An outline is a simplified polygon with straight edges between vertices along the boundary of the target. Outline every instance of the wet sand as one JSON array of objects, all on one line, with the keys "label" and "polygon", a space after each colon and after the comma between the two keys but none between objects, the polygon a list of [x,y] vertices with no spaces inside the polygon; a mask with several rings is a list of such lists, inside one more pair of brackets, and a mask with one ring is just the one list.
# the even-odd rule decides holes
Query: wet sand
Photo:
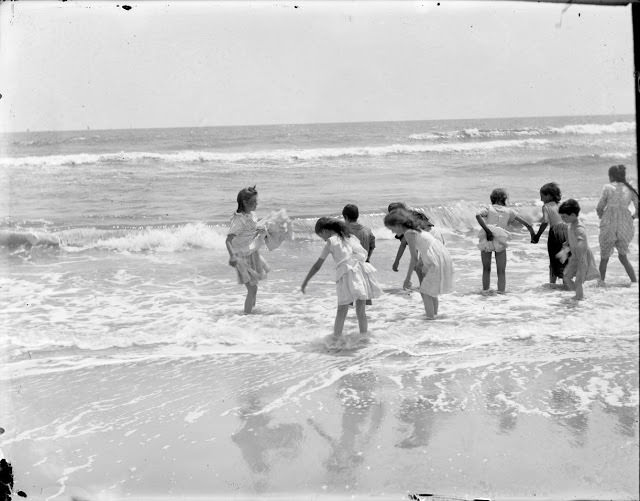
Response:
[{"label": "wet sand", "polygon": [[[600,401],[584,406],[574,392],[563,392],[554,382],[576,368],[564,361],[533,364],[487,365],[462,369],[426,366],[424,371],[404,370],[402,356],[370,364],[365,349],[335,355],[318,349],[280,354],[231,354],[108,365],[16,378],[5,382],[2,450],[14,466],[15,489],[25,491],[31,499],[186,499],[190,498],[249,499],[406,499],[408,492],[440,493],[463,498],[520,499],[636,499],[638,494],[638,407]],[[618,370],[631,389],[637,380],[637,361],[632,356],[622,367],[605,361],[576,360],[582,371]],[[587,389],[594,379],[574,382]]]}]

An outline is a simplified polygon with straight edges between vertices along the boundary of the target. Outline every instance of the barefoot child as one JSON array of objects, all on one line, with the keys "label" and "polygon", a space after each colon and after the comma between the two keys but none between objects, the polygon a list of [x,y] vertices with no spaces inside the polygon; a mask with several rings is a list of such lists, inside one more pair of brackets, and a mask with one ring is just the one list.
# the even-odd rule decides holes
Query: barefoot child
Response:
[{"label": "barefoot child", "polygon": [[532,226],[516,214],[515,210],[505,207],[508,196],[506,191],[500,187],[492,191],[490,195],[491,206],[483,209],[476,214],[476,219],[482,228],[479,234],[479,242],[478,246],[481,251],[481,257],[483,268],[482,283],[483,291],[489,290],[490,284],[491,265],[492,253],[495,252],[498,280],[498,292],[505,292],[506,286],[506,264],[507,260],[506,251],[509,234],[506,228],[514,221],[521,222],[529,231],[533,240],[534,234]]},{"label": "barefoot child", "polygon": [[[571,253],[564,271],[564,280],[568,287],[576,293],[574,299],[580,300],[584,298],[583,289],[583,285],[584,281],[599,279],[600,273],[596,265],[593,254],[589,247],[585,227],[579,219],[580,206],[577,201],[572,199],[568,199],[560,205],[559,212],[563,221],[569,225],[568,229],[567,242],[564,249],[560,253],[561,256],[567,256],[567,246]],[[562,260],[567,257],[561,257]],[[573,279],[575,276],[575,284]]]},{"label": "barefoot child", "polygon": [[559,203],[561,199],[561,193],[560,189],[556,183],[551,182],[544,185],[540,188],[540,198],[544,205],[542,206],[543,221],[540,226],[537,233],[532,237],[531,242],[537,244],[542,234],[548,226],[550,226],[548,235],[547,246],[550,265],[549,266],[549,282],[555,285],[557,278],[563,278],[563,272],[565,265],[556,255],[561,251],[566,238],[567,228],[558,211]]},{"label": "barefoot child", "polygon": [[228,233],[225,243],[230,256],[229,265],[236,267],[238,283],[244,284],[247,289],[247,295],[244,305],[244,313],[251,313],[255,305],[259,280],[266,278],[269,268],[259,251],[267,232],[263,229],[259,229],[255,211],[258,201],[258,193],[255,187],[243,188],[237,195],[238,209],[232,216]]},{"label": "barefoot child", "polygon": [[[602,282],[604,282],[607,269],[608,261],[612,254],[615,246],[618,252],[618,257],[632,283],[637,281],[634,269],[627,257],[629,245],[634,235],[634,223],[633,219],[638,217],[638,193],[626,180],[626,169],[624,165],[616,165],[609,168],[609,183],[604,185],[600,199],[596,209],[600,222],[599,242],[600,246],[600,264],[599,268]],[[630,203],[633,203],[635,210],[633,216],[629,210]]]},{"label": "barefoot child", "polygon": [[420,283],[420,292],[422,297],[427,319],[433,319],[437,316],[439,306],[438,295],[451,292],[453,288],[453,268],[451,259],[448,251],[442,242],[427,231],[423,231],[413,215],[406,210],[398,209],[386,215],[384,221],[385,226],[398,235],[403,235],[411,252],[411,264],[408,270],[405,284],[410,280],[414,262],[421,269],[423,278]]},{"label": "barefoot child", "polygon": [[367,254],[356,237],[349,234],[346,226],[343,222],[333,218],[323,217],[317,221],[314,232],[326,242],[319,258],[310,269],[301,286],[301,290],[304,294],[309,281],[321,268],[328,255],[332,255],[336,265],[336,276],[337,308],[333,334],[336,338],[341,336],[349,305],[355,302],[355,306],[360,334],[367,334],[368,328],[365,307],[366,300],[379,296],[382,292],[375,277],[375,268],[365,261]]},{"label": "barefoot child", "polygon": [[[421,209],[409,209],[403,202],[396,202],[388,205],[388,214],[399,209],[407,211],[415,221],[417,225],[421,230],[433,232],[433,235],[444,243],[444,239],[440,233],[432,227],[435,227]],[[397,272],[399,268],[399,263],[404,253],[407,246],[406,239],[401,235],[396,235],[395,239],[400,239],[400,243],[392,268],[393,271]],[[424,277],[421,266],[418,266],[416,261],[416,266],[414,268],[410,267],[417,274],[419,283],[421,283]],[[404,281],[403,288],[408,289],[411,287],[411,283],[409,279]]]}]

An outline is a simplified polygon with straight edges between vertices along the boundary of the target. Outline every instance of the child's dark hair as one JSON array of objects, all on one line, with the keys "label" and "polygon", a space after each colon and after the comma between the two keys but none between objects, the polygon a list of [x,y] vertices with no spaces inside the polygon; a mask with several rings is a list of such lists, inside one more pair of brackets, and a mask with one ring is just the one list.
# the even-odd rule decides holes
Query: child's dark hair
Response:
[{"label": "child's dark hair", "polygon": [[621,164],[619,165],[615,165],[610,167],[608,171],[609,177],[611,181],[623,183],[628,188],[638,197],[638,193],[626,180],[626,167]]},{"label": "child's dark hair", "polygon": [[502,188],[496,188],[491,192],[490,196],[490,200],[492,204],[496,205],[505,205],[508,197],[507,191]]},{"label": "child's dark hair", "polygon": [[581,209],[579,204],[576,200],[572,199],[568,199],[559,206],[558,211],[560,214],[573,215],[571,214],[579,215]]},{"label": "child's dark hair", "polygon": [[412,209],[410,212],[412,217],[421,229],[427,229],[430,227],[435,226],[431,222],[428,216],[420,209]]},{"label": "child's dark hair", "polygon": [[335,232],[343,240],[347,238],[350,234],[347,227],[345,223],[337,219],[329,217],[322,217],[317,220],[315,227],[315,232],[318,236],[322,230],[329,230]]},{"label": "child's dark hair", "polygon": [[345,219],[346,220],[353,221],[357,221],[357,220],[359,216],[359,210],[357,206],[353,204],[346,204],[342,211],[342,215]]},{"label": "child's dark hair", "polygon": [[388,213],[398,209],[402,209],[407,210],[407,206],[402,202],[393,202],[388,205],[388,210],[387,208]]},{"label": "child's dark hair", "polygon": [[414,215],[406,209],[398,208],[388,213],[384,218],[384,223],[386,227],[395,226],[402,226],[408,229],[412,229],[414,230],[421,231],[421,225],[416,219]]},{"label": "child's dark hair", "polygon": [[238,207],[237,212],[244,212],[245,210],[244,206],[245,202],[249,200],[253,197],[258,195],[255,185],[251,187],[244,188],[240,190],[237,196],[237,201]]},{"label": "child's dark hair", "polygon": [[540,194],[550,196],[554,202],[558,203],[561,199],[561,191],[558,185],[554,182],[550,182],[543,185],[540,189]]}]

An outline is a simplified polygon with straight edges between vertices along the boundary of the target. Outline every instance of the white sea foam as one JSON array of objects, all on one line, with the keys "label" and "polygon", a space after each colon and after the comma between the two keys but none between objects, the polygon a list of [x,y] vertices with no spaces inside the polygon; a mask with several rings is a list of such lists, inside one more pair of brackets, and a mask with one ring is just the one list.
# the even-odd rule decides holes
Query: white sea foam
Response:
[{"label": "white sea foam", "polygon": [[601,124],[593,123],[569,125],[558,127],[525,127],[514,129],[510,128],[500,129],[480,129],[475,127],[443,132],[433,132],[415,133],[408,136],[410,140],[421,141],[432,141],[451,140],[468,138],[477,139],[530,137],[552,135],[582,135],[625,134],[635,131],[635,122],[620,121],[607,124]]},{"label": "white sea foam", "polygon": [[149,152],[129,152],[97,154],[78,154],[0,158],[0,167],[11,168],[29,166],[68,166],[107,163],[127,163],[134,164],[150,161],[170,163],[227,162],[237,163],[267,161],[292,162],[345,157],[377,157],[389,155],[415,154],[432,152],[436,153],[469,152],[479,153],[508,148],[520,149],[527,148],[541,148],[550,142],[544,139],[515,139],[480,142],[464,142],[433,144],[396,144],[356,147],[264,150],[252,152],[232,152],[186,151],[161,153]]}]

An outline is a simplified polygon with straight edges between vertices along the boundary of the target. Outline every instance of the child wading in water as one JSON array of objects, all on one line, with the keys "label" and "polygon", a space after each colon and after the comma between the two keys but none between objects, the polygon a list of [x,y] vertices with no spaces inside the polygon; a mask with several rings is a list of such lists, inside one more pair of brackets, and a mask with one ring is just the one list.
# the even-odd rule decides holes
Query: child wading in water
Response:
[{"label": "child wading in water", "polygon": [[238,283],[246,285],[247,295],[244,305],[244,312],[250,314],[255,305],[259,280],[266,278],[269,267],[260,254],[259,249],[263,242],[266,235],[266,230],[258,228],[257,219],[255,213],[258,201],[258,193],[255,187],[243,188],[237,195],[238,209],[232,216],[228,233],[225,243],[230,257],[229,264],[237,269]]},{"label": "child wading in water", "polygon": [[[626,180],[626,169],[624,165],[616,165],[609,168],[609,177],[610,183],[604,185],[600,199],[596,209],[600,222],[599,244],[600,248],[600,263],[599,270],[604,283],[607,269],[608,261],[612,254],[615,246],[618,252],[618,257],[632,283],[637,281],[634,269],[627,257],[629,244],[634,237],[634,224],[633,219],[638,217],[638,193]],[[629,211],[629,207],[632,202],[635,209],[633,216]]]},{"label": "child wading in water", "polygon": [[405,285],[410,281],[414,263],[421,269],[422,277],[420,284],[420,290],[427,318],[432,320],[437,316],[439,306],[438,295],[453,291],[453,268],[451,259],[448,251],[440,239],[433,236],[428,232],[421,229],[420,224],[412,214],[402,209],[396,209],[385,216],[384,222],[385,226],[398,235],[404,236],[411,254],[411,264],[408,270]]},{"label": "child wading in water", "polygon": [[552,182],[544,185],[540,188],[540,199],[544,204],[542,208],[543,220],[536,234],[532,237],[531,242],[537,244],[542,234],[548,226],[550,226],[547,243],[548,254],[550,263],[549,268],[549,282],[553,284],[556,283],[557,278],[563,278],[563,272],[565,265],[556,255],[561,251],[566,240],[567,228],[558,211],[559,203],[561,199],[561,191],[557,184]]},{"label": "child wading in water", "polygon": [[498,281],[498,292],[505,292],[506,286],[506,266],[507,258],[506,251],[509,234],[506,229],[511,222],[516,221],[528,228],[532,239],[535,235],[532,226],[518,215],[514,210],[506,207],[507,193],[504,189],[498,188],[492,191],[490,195],[491,206],[483,209],[476,214],[476,218],[482,229],[479,233],[479,242],[478,247],[481,251],[481,257],[483,268],[482,283],[483,291],[489,290],[490,284],[491,265],[492,253],[495,252]]},{"label": "child wading in water", "polygon": [[[584,298],[583,287],[584,281],[599,279],[600,273],[596,265],[593,254],[589,247],[586,232],[583,224],[579,219],[580,206],[576,200],[568,199],[560,205],[559,212],[563,221],[569,225],[567,238],[567,242],[560,254],[562,260],[566,259],[569,249],[571,253],[567,264],[564,270],[564,281],[571,290],[575,290],[575,299],[580,300]],[[573,279],[575,276],[575,284]]]},{"label": "child wading in water", "polygon": [[375,268],[370,264],[366,262],[367,253],[361,245],[357,237],[349,234],[346,225],[341,221],[332,218],[322,217],[317,221],[314,232],[326,242],[319,258],[310,269],[301,286],[301,290],[304,294],[309,281],[321,268],[326,258],[331,254],[336,264],[336,278],[337,308],[333,334],[335,338],[341,336],[349,305],[355,302],[355,307],[360,333],[365,335],[368,330],[367,319],[365,309],[366,300],[378,297],[382,291],[375,277]]},{"label": "child wading in water", "polygon": [[[434,230],[434,226],[424,212],[419,209],[409,209],[403,202],[395,202],[388,205],[388,213],[398,210],[406,210],[414,220],[418,228],[422,230],[432,232],[433,235],[444,243],[444,239],[438,230]],[[399,268],[399,264],[407,246],[407,241],[403,235],[396,235],[395,238],[400,240],[400,242],[392,268],[393,271],[397,272]],[[419,284],[421,283],[424,277],[422,269],[418,262],[415,261],[413,269],[418,277]],[[411,287],[410,279],[404,281],[403,288],[407,289]]]}]

